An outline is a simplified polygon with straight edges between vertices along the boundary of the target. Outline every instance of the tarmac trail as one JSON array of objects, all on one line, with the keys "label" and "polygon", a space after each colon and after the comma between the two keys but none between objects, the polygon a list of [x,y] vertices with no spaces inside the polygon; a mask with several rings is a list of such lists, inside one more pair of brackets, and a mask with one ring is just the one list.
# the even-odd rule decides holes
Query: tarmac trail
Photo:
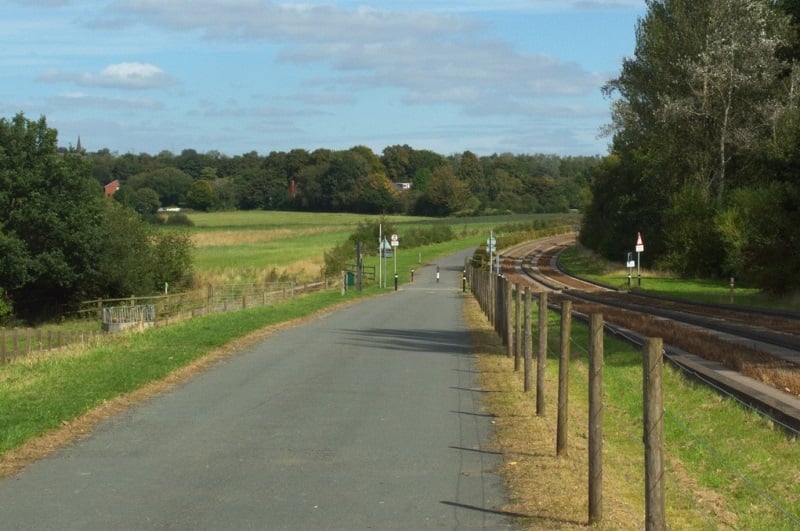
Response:
[{"label": "tarmac trail", "polygon": [[18,475],[0,481],[0,526],[5,529],[404,529],[511,529],[511,518],[498,509],[506,502],[501,479],[494,473],[499,455],[488,448],[491,420],[482,412],[467,329],[461,317],[461,253],[439,262],[442,278],[437,284],[435,264],[416,271],[414,283],[393,294],[364,301],[276,334],[228,359],[190,381],[101,424],[92,435],[28,467]]}]

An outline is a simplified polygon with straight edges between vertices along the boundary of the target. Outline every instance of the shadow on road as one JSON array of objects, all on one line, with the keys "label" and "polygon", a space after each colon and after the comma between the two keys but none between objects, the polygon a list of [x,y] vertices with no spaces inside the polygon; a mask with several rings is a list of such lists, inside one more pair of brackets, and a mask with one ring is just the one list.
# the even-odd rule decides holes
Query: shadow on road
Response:
[{"label": "shadow on road", "polygon": [[488,513],[516,518],[526,518],[530,515],[494,509],[490,509],[471,505],[465,504],[449,501],[441,501],[442,504],[464,509],[468,509],[481,512]]},{"label": "shadow on road", "polygon": [[409,330],[379,328],[366,330],[348,329],[344,330],[352,340],[352,344],[361,344],[366,343],[379,346],[384,349],[412,352],[424,352],[463,355],[471,355],[471,344],[467,335],[460,331],[430,330]]}]

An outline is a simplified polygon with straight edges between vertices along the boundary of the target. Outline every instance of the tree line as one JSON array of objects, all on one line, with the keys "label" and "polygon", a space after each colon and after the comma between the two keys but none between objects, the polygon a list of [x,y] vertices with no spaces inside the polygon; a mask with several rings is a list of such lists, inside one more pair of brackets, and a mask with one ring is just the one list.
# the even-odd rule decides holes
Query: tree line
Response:
[{"label": "tree line", "polygon": [[114,198],[143,214],[155,212],[159,207],[186,207],[202,211],[225,210],[290,210],[443,216],[500,213],[524,213],[563,212],[581,207],[587,200],[591,169],[599,164],[600,157],[498,154],[480,157],[469,151],[448,156],[403,145],[385,147],[380,156],[364,145],[338,151],[325,149],[272,152],[264,156],[254,152],[229,157],[214,151],[202,153],[187,148],[179,154],[163,151],[157,155],[112,153],[107,149],[84,153],[83,157],[91,163],[93,177],[103,185],[117,179],[121,186]]},{"label": "tree line", "polygon": [[646,248],[641,260],[688,275],[735,278],[778,293],[800,289],[800,148],[800,25],[800,0],[647,0],[647,12],[637,23],[635,53],[623,61],[620,74],[603,88],[612,100],[611,151],[594,170],[591,187],[592,199],[585,213],[580,241],[611,259],[623,261],[626,251],[632,251],[638,231],[644,235]]},{"label": "tree line", "polygon": [[[150,222],[162,220],[155,214],[160,207],[178,206],[200,210],[259,209],[425,214],[439,216],[505,212],[562,212],[579,206],[586,198],[590,170],[599,163],[599,158],[508,154],[479,157],[469,152],[448,157],[406,146],[388,146],[380,157],[362,145],[341,151],[330,150],[273,152],[263,157],[254,152],[231,157],[212,152],[202,154],[188,148],[177,155],[164,151],[155,156],[144,153],[119,155],[104,149],[94,152],[58,146],[57,131],[48,126],[45,117],[32,121],[20,113],[10,119],[0,118],[0,322],[8,324],[20,320],[32,323],[65,314],[84,300],[150,294],[163,290],[167,283],[174,290],[192,285],[192,244],[188,233],[159,230]],[[116,180],[120,185],[111,198],[104,197],[102,186]]]}]

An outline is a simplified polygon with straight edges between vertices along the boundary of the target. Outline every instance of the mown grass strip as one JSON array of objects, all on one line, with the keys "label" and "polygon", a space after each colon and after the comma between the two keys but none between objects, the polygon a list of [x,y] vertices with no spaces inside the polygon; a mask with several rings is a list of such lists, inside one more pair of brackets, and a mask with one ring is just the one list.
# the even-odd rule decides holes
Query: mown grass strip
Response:
[{"label": "mown grass strip", "polygon": [[[663,271],[643,270],[641,286],[638,286],[637,272],[634,268],[630,287],[652,294],[714,304],[730,304],[747,307],[767,307],[795,311],[799,310],[795,297],[780,299],[756,289],[748,287],[735,280],[732,293],[729,279],[685,279]],[[576,276],[621,289],[628,289],[627,270],[622,262],[614,263],[601,259],[593,253],[577,245],[562,252],[559,258],[559,264],[563,269]]]}]

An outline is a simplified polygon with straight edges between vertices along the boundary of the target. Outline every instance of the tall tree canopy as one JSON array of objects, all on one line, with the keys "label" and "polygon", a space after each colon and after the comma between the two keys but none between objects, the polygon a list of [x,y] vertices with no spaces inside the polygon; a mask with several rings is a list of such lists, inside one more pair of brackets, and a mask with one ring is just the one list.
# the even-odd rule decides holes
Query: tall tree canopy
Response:
[{"label": "tall tree canopy", "polygon": [[796,138],[798,109],[795,59],[790,52],[796,44],[792,18],[777,3],[766,0],[647,0],[648,13],[637,23],[635,55],[623,62],[620,75],[605,86],[606,94],[617,98],[612,105],[613,159],[595,169],[592,204],[586,212],[582,242],[617,260],[632,247],[637,231],[648,235],[647,261],[657,262],[687,274],[748,276],[756,281],[752,271],[766,237],[775,245],[775,234],[757,234],[741,225],[747,217],[741,211],[745,203],[748,212],[767,211],[771,208],[754,208],[754,202],[772,201],[772,212],[787,214],[786,205],[773,204],[778,195],[759,192],[779,177],[783,154],[797,147],[787,145],[786,137]]}]

